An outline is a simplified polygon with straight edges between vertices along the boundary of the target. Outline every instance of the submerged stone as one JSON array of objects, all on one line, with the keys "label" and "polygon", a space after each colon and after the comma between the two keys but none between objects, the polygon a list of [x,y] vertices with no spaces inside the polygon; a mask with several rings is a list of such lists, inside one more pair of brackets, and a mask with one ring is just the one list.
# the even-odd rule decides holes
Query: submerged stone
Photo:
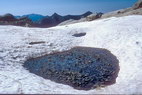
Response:
[{"label": "submerged stone", "polygon": [[109,51],[105,49],[96,48],[82,47],[76,47],[67,51],[54,53],[53,54],[49,54],[41,57],[28,59],[23,65],[26,68],[32,73],[33,73],[42,77],[46,79],[49,79],[58,83],[66,84],[71,86],[79,90],[88,90],[99,87],[104,86],[110,85],[115,83],[118,75],[119,69],[119,62],[115,56]]},{"label": "submerged stone", "polygon": [[81,37],[86,35],[86,33],[77,33],[71,36],[77,37]]}]

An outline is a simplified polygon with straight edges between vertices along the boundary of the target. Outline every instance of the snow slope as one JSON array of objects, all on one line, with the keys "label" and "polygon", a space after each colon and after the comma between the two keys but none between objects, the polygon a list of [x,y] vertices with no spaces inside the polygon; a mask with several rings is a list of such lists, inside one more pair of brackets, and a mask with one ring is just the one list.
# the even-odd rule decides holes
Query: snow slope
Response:
[{"label": "snow slope", "polygon": [[[125,94],[138,94],[142,93],[142,53],[142,16],[138,16],[134,15],[135,16],[129,16],[117,18],[113,17],[113,18],[104,19],[90,22],[86,22],[64,26],[60,26],[46,29],[36,28],[27,28],[12,26],[0,26],[0,93],[10,93],[39,94],[67,94],[65,93],[72,94],[96,94],[94,93],[101,94]],[[91,47],[104,48],[109,50],[115,55],[116,55],[119,60],[120,67],[120,71],[117,80],[117,82],[113,85],[103,88],[86,91],[80,90],[76,90],[71,87],[67,85],[59,84],[49,80],[43,78],[31,73],[22,67],[22,64],[27,58],[41,56],[52,52],[59,51],[67,50],[75,46],[84,46]],[[71,36],[76,33],[81,33],[87,32],[86,36],[81,37],[77,37]],[[28,43],[34,42],[38,42],[43,41],[46,43],[36,44],[31,45]]]}]

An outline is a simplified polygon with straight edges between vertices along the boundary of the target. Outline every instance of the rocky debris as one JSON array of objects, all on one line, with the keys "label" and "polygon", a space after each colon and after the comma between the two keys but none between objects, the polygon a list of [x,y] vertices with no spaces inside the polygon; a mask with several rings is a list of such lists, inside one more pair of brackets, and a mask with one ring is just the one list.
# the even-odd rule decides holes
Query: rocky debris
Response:
[{"label": "rocky debris", "polygon": [[90,21],[101,18],[101,16],[104,14],[100,12],[101,13],[92,14],[86,17],[87,21]]},{"label": "rocky debris", "polygon": [[102,19],[112,17],[119,17],[133,15],[142,15],[142,8],[136,9],[135,10],[131,8],[127,8],[127,9],[118,10],[113,12],[107,13],[101,16],[103,17],[99,18]]},{"label": "rocky debris", "polygon": [[137,9],[142,8],[142,0],[138,0],[138,1],[133,7],[133,9]]},{"label": "rocky debris", "polygon": [[79,90],[88,90],[99,87],[104,86],[110,85],[114,84],[118,75],[119,69],[119,62],[116,57],[107,50],[103,49],[96,48],[82,47],[76,47],[70,50],[56,53],[55,53],[44,56],[41,57],[28,59],[23,65],[28,70],[32,73],[33,73],[42,77],[46,79],[49,79],[58,83],[66,84],[71,86]]},{"label": "rocky debris", "polygon": [[112,12],[107,13],[102,15],[101,20],[102,18],[115,17],[119,17],[131,15],[142,15],[142,0],[138,0],[140,1],[136,2],[136,4],[133,4],[135,5],[129,8],[119,10]]}]

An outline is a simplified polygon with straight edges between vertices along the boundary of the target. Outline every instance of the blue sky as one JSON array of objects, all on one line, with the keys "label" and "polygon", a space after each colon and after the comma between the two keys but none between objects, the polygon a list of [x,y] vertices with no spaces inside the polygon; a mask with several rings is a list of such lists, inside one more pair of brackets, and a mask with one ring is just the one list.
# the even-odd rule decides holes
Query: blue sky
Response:
[{"label": "blue sky", "polygon": [[45,15],[50,15],[54,13],[55,12],[62,15],[71,14],[75,15],[76,14],[81,14],[87,12],[85,11],[100,12],[107,12],[115,10],[129,7],[133,5],[137,0],[0,0],[0,13],[1,15],[7,13],[11,13],[15,15],[21,15],[35,13]]}]

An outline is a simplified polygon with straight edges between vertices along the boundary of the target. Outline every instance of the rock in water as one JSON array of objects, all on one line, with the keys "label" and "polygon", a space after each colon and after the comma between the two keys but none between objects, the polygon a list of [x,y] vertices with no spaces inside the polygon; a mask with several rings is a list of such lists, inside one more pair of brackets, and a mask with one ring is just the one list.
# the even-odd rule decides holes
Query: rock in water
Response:
[{"label": "rock in water", "polygon": [[71,36],[77,37],[81,37],[86,35],[86,33],[77,33]]},{"label": "rock in water", "polygon": [[33,73],[42,77],[46,79],[49,79],[58,83],[66,84],[71,86],[79,90],[89,90],[98,87],[110,85],[115,83],[118,75],[119,69],[119,62],[115,56],[109,51],[105,49],[96,48],[82,47],[76,47],[67,51],[59,52],[51,54],[46,55],[41,57],[28,59],[23,65],[26,68],[32,73]]}]

